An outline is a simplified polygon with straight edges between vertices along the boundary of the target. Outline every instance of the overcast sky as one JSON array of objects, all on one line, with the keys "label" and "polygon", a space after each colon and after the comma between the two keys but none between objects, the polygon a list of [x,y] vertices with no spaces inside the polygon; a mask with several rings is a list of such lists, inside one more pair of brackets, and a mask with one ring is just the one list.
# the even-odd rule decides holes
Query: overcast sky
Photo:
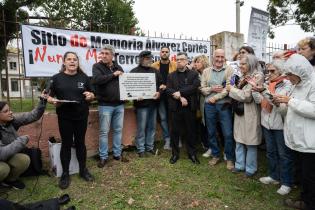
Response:
[{"label": "overcast sky", "polygon": [[[214,34],[224,31],[229,31],[234,32],[236,29],[236,22],[235,18],[236,14],[235,3],[236,0],[135,0],[134,10],[135,14],[139,21],[138,26],[147,34],[150,30],[150,37],[155,34],[159,35],[162,33],[166,36],[174,37],[174,33],[178,39],[180,35],[188,38],[192,37],[195,39],[205,39]],[[313,33],[305,33],[297,25],[289,25],[287,26],[280,27],[275,30],[275,39],[266,41],[282,44],[294,44],[299,40],[307,36],[311,36]],[[247,36],[251,7],[254,7],[262,10],[266,10],[268,2],[267,0],[245,0],[244,6],[241,7],[241,33],[244,33],[245,43],[247,40]]]}]

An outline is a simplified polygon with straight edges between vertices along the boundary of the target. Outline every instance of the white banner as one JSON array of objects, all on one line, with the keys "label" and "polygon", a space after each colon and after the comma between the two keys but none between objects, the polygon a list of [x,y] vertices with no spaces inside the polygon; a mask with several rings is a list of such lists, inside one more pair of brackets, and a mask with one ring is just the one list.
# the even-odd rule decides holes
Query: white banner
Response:
[{"label": "white banner", "polygon": [[120,100],[132,100],[141,98],[144,99],[152,99],[154,95],[156,92],[156,82],[155,73],[125,73],[121,75],[120,74],[119,78]]},{"label": "white banner", "polygon": [[255,55],[261,60],[266,60],[266,42],[268,30],[269,13],[266,12],[252,7],[248,32],[248,39],[247,44],[253,48],[255,52]]},{"label": "white banner", "polygon": [[62,61],[62,57],[67,50],[78,53],[81,68],[90,76],[92,75],[92,68],[93,64],[99,61],[99,53],[103,45],[110,44],[114,46],[116,50],[115,59],[123,68],[126,73],[138,65],[139,59],[138,55],[141,51],[146,50],[152,51],[155,61],[159,59],[159,51],[162,46],[169,46],[171,53],[171,60],[176,60],[176,54],[179,52],[186,52],[190,58],[200,54],[205,54],[210,57],[210,42],[206,41],[184,40],[135,36],[115,34],[111,34],[82,31],[78,31],[34,26],[30,25],[22,25],[22,35],[25,70],[25,77],[47,77],[57,73],[61,69]]}]

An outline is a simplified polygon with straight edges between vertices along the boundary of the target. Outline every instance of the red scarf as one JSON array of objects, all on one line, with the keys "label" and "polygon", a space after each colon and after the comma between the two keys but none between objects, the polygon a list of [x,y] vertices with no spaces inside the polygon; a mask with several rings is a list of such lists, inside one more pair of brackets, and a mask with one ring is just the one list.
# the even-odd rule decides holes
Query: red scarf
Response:
[{"label": "red scarf", "polygon": [[[268,88],[271,94],[274,94],[275,93],[276,85],[280,83],[285,79],[286,79],[286,76],[280,76],[275,79],[270,81],[269,84]],[[261,102],[261,108],[265,110],[269,113],[271,113],[273,106],[269,103],[267,99],[263,98]]]}]

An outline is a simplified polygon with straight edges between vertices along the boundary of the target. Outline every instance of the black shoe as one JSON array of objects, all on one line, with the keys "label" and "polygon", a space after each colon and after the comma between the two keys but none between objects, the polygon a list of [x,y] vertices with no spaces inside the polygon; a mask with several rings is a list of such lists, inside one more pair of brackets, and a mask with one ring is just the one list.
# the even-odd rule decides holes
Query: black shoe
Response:
[{"label": "black shoe", "polygon": [[193,156],[189,156],[189,158],[192,162],[194,164],[200,164],[200,162],[195,155],[191,155]]},{"label": "black shoe", "polygon": [[90,173],[86,167],[83,171],[84,172],[80,172],[80,174],[79,174],[81,178],[83,178],[85,181],[90,182],[94,181],[94,178]]},{"label": "black shoe", "polygon": [[70,178],[69,173],[64,173],[66,172],[62,173],[62,175],[59,181],[59,186],[61,189],[65,189],[69,187],[70,183]]},{"label": "black shoe", "polygon": [[145,157],[145,156],[144,152],[139,152],[141,153],[138,153],[139,158],[141,158]]},{"label": "black shoe", "polygon": [[168,161],[172,164],[175,164],[179,158],[178,156],[174,155],[170,158],[170,161]]},{"label": "black shoe", "polygon": [[97,165],[99,167],[97,168],[102,168],[107,164],[108,160],[106,159],[100,159]]},{"label": "black shoe", "polygon": [[152,150],[146,151],[152,155],[156,155],[156,150],[155,152],[152,148]]},{"label": "black shoe", "polygon": [[64,205],[70,202],[70,196],[67,194],[65,194],[61,196],[58,198],[58,204],[60,205]]},{"label": "black shoe", "polygon": [[25,188],[25,184],[21,181],[18,180],[14,181],[5,181],[1,184],[6,187],[11,187],[15,189],[23,189]]},{"label": "black shoe", "polygon": [[119,161],[121,158],[121,156],[113,156],[113,159]]}]

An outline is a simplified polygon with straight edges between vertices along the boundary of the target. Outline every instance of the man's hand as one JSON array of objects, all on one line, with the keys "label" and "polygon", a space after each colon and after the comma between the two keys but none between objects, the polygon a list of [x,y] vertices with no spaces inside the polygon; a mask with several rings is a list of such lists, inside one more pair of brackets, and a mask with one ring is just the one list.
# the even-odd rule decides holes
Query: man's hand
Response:
[{"label": "man's hand", "polygon": [[160,95],[159,91],[158,93],[157,91],[153,96],[154,101],[155,100],[159,99]]},{"label": "man's hand", "polygon": [[212,97],[208,99],[208,103],[213,104],[217,101],[216,100],[214,97]]},{"label": "man's hand", "polygon": [[162,84],[161,84],[159,88],[161,90],[165,90],[166,89],[166,85]]},{"label": "man's hand", "polygon": [[174,98],[178,100],[179,98],[180,100],[181,95],[179,91],[176,92],[172,94]]},{"label": "man's hand", "polygon": [[211,90],[212,92],[221,93],[223,89],[223,86],[221,85],[216,85],[212,86]]},{"label": "man's hand", "polygon": [[121,71],[116,71],[112,74],[117,77],[118,76],[123,74],[123,72]]},{"label": "man's hand", "polygon": [[188,101],[183,97],[180,97],[180,100],[183,107],[187,106],[188,105]]}]

